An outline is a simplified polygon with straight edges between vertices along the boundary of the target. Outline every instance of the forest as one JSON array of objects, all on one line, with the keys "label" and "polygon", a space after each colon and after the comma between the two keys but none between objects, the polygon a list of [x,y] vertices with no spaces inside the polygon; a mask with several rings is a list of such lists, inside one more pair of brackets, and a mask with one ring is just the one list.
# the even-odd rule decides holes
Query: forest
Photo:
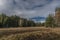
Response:
[{"label": "forest", "polygon": [[25,27],[29,26],[27,27],[31,26],[35,26],[35,25],[34,21],[25,19],[26,18],[20,18],[20,17],[15,15],[11,16],[7,16],[6,14],[0,14],[0,28],[2,28],[7,27],[5,28],[10,27]]}]

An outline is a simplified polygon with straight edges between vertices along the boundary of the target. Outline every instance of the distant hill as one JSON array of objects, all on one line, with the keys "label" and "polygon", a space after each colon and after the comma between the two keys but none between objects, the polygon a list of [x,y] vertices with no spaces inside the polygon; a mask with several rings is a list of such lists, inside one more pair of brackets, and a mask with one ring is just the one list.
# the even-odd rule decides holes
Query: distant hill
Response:
[{"label": "distant hill", "polygon": [[44,17],[36,16],[38,17],[34,17],[30,18],[32,20],[36,22],[44,22],[46,18]]}]

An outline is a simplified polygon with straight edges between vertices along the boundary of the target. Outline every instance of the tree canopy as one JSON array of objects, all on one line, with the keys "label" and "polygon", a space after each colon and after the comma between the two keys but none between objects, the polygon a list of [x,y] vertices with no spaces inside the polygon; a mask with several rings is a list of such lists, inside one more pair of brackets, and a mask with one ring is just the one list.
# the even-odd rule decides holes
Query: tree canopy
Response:
[{"label": "tree canopy", "polygon": [[[6,27],[18,27],[22,26],[23,27],[34,26],[35,22],[34,24],[34,21],[25,19],[24,18],[20,18],[20,17],[15,15],[9,16],[8,16],[4,14],[0,14],[0,26],[1,28]],[[22,21],[23,22],[20,21],[21,19]],[[22,24],[19,24],[20,23]]]}]

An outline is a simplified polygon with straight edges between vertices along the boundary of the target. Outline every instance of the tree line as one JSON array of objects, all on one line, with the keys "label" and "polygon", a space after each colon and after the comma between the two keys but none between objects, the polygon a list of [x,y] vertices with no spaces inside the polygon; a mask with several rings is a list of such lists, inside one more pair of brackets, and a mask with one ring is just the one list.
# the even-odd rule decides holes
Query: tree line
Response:
[{"label": "tree line", "polygon": [[60,6],[58,9],[58,6],[55,10],[55,15],[51,14],[50,13],[46,19],[45,24],[46,27],[60,27]]},{"label": "tree line", "polygon": [[54,16],[51,14],[48,15],[48,17],[46,17],[45,23],[39,23],[41,22],[37,23],[33,22],[35,21],[24,19],[26,18],[20,18],[20,17],[15,15],[9,16],[8,16],[4,14],[0,14],[0,28],[4,28],[15,27],[36,27],[34,26],[38,27],[37,26],[43,27],[41,26],[49,27],[53,27],[57,26],[55,23]]},{"label": "tree line", "polygon": [[0,28],[8,27],[6,28],[11,27],[24,27],[35,26],[35,22],[31,20],[23,19],[25,18],[20,18],[20,17],[15,15],[9,16],[8,16],[5,14],[0,14]]}]

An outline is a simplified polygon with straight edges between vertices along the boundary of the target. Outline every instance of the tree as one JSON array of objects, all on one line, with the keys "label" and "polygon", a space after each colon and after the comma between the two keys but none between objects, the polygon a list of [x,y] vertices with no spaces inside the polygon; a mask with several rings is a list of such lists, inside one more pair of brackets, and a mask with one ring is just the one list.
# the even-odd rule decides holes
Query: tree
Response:
[{"label": "tree", "polygon": [[54,27],[54,19],[52,14],[48,14],[50,15],[46,18],[45,26],[48,27]]},{"label": "tree", "polygon": [[16,16],[13,16],[9,17],[7,21],[7,25],[10,27],[18,27],[20,25],[18,23],[20,19],[20,17],[19,17],[15,15]]},{"label": "tree", "polygon": [[20,19],[20,17],[15,15],[16,16],[12,16],[13,18],[12,19],[14,26],[14,27],[18,27],[20,25],[18,23]]},{"label": "tree", "polygon": [[55,10],[55,23],[57,27],[60,27],[60,7],[57,7]]},{"label": "tree", "polygon": [[0,27],[18,27],[20,25],[18,23],[20,19],[20,17],[16,16],[17,15],[13,16],[9,16],[11,17],[4,15],[6,14],[0,14]]},{"label": "tree", "polygon": [[35,26],[35,25],[34,21],[30,20],[28,20],[27,26],[29,27],[34,26]]},{"label": "tree", "polygon": [[5,14],[1,14],[0,17],[0,26],[3,27],[4,27],[7,20],[7,16]]},{"label": "tree", "polygon": [[23,19],[22,25],[23,27],[27,27],[28,23],[28,20],[27,19]]},{"label": "tree", "polygon": [[8,16],[4,14],[1,14],[0,17],[0,28],[4,27],[2,28],[11,27],[20,27],[18,26],[26,27],[35,26],[35,25],[34,21],[25,19],[24,18],[20,18],[20,17],[15,15],[11,16]]}]

